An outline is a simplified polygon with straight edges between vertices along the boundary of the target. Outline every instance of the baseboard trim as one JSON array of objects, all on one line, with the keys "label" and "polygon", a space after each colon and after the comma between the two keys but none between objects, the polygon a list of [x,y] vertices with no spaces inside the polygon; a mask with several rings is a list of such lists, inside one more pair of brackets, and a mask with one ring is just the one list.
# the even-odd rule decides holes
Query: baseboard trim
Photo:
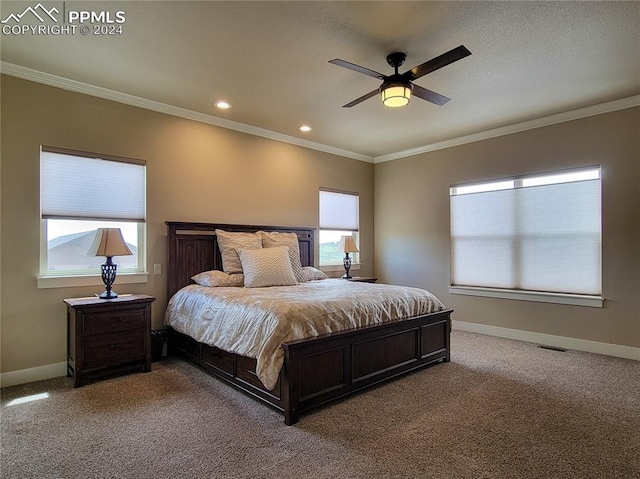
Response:
[{"label": "baseboard trim", "polygon": [[520,330],[461,321],[452,320],[452,329],[457,330],[478,333],[493,336],[523,341],[550,346],[582,351],[636,360],[640,361],[640,348],[626,346],[579,339]]},{"label": "baseboard trim", "polygon": [[[640,348],[631,347],[620,345],[591,341],[514,329],[454,320],[452,320],[452,329],[523,341],[539,344],[612,356],[640,361]],[[58,377],[67,375],[67,362],[53,364],[26,369],[0,373],[0,387],[6,387]]]},{"label": "baseboard trim", "polygon": [[67,372],[67,362],[61,362],[37,367],[14,371],[6,372],[0,374],[0,387],[6,387],[58,377],[66,376]]}]

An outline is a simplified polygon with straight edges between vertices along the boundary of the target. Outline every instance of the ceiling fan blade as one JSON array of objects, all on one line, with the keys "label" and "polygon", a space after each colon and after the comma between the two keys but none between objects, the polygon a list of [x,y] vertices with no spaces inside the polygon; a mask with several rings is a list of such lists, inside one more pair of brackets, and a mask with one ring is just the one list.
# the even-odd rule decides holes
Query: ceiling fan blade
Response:
[{"label": "ceiling fan blade", "polygon": [[417,66],[403,74],[403,76],[407,76],[410,80],[414,80],[443,67],[448,65],[465,57],[471,55],[471,52],[463,45],[460,46],[449,51],[422,64]]},{"label": "ceiling fan blade", "polygon": [[412,91],[413,95],[430,102],[435,104],[441,106],[447,103],[451,99],[432,91],[414,84]]},{"label": "ceiling fan blade", "polygon": [[370,92],[347,104],[343,105],[343,108],[349,108],[354,106],[366,100],[375,96],[379,93],[379,89],[377,89]]},{"label": "ceiling fan blade", "polygon": [[383,80],[385,79],[385,75],[358,65],[339,59],[333,59],[328,62],[351,70],[357,72],[379,79]]}]

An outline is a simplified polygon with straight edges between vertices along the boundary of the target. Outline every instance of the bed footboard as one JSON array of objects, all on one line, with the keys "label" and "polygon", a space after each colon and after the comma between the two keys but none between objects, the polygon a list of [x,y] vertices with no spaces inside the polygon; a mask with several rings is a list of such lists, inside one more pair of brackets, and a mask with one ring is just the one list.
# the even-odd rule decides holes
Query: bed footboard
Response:
[{"label": "bed footboard", "polygon": [[282,386],[285,421],[288,425],[296,423],[300,413],[381,382],[438,361],[450,361],[450,309],[417,318],[350,331],[337,335],[329,335],[284,344],[286,372]]}]

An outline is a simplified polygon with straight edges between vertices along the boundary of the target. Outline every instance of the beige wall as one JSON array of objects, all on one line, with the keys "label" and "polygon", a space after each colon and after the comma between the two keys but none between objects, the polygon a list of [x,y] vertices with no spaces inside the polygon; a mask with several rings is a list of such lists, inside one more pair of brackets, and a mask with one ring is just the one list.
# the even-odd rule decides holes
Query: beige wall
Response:
[{"label": "beige wall", "polygon": [[[42,144],[143,159],[147,161],[148,201],[148,264],[166,263],[165,221],[196,221],[317,227],[318,190],[321,186],[360,193],[362,275],[374,274],[374,223],[375,219],[375,272],[383,281],[428,288],[455,310],[453,319],[640,348],[640,108],[629,109],[375,165],[340,157],[8,77],[1,76],[1,182],[0,371],[9,372],[65,362],[66,328],[63,298],[95,294],[97,287],[38,289],[36,283],[39,261],[39,198],[38,191],[39,149]],[[606,301],[603,309],[449,295],[449,184],[601,163],[603,174],[603,288]],[[166,275],[150,275],[148,284],[123,285],[118,291],[148,293],[159,298],[154,305],[154,327],[160,327],[166,300]]]},{"label": "beige wall", "polygon": [[[374,212],[375,225],[376,273],[384,281],[430,289],[455,311],[452,319],[481,324],[640,348],[640,108],[633,108],[555,125],[375,165],[374,186],[375,195]],[[597,308],[453,295],[448,293],[450,275],[449,208],[448,185],[595,164],[602,164],[603,280],[604,309]]]},{"label": "beige wall", "polygon": [[[66,358],[66,314],[62,298],[93,295],[98,287],[38,289],[36,282],[39,264],[39,149],[42,144],[147,160],[148,264],[166,263],[165,220],[318,227],[318,189],[322,187],[358,192],[360,196],[360,210],[362,275],[373,275],[373,165],[295,146],[62,90],[2,75],[1,86],[1,169],[1,372],[9,372],[64,362]],[[153,325],[160,328],[166,301],[166,278],[165,274],[158,276],[150,275],[148,284],[122,285],[117,291],[153,294],[157,299],[153,306]]]}]

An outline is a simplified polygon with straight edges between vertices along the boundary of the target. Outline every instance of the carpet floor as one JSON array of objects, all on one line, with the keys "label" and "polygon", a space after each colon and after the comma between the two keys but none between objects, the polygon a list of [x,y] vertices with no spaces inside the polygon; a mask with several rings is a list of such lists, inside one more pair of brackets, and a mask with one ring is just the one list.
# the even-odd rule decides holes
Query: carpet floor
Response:
[{"label": "carpet floor", "polygon": [[[74,389],[70,378],[59,378],[2,389],[1,414],[0,476],[4,479],[51,478],[344,478],[525,479],[532,478],[627,479],[640,478],[640,364],[635,361],[574,351],[561,352],[539,348],[534,344],[456,331],[452,333],[452,360],[412,374],[304,415],[295,426],[286,427],[280,414],[178,359],[169,358],[154,364],[151,372],[112,378]],[[15,401],[26,396],[46,393],[46,397],[28,402]]]}]

